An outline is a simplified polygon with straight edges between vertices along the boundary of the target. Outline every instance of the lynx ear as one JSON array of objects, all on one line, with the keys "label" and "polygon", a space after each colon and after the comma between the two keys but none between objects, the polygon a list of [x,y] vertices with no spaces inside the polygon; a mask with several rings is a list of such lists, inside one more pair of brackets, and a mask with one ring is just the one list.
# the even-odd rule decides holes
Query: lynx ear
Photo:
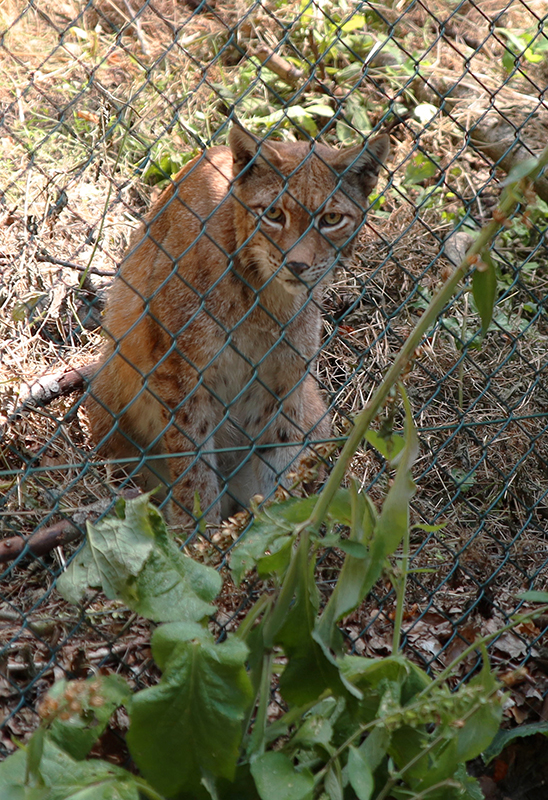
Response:
[{"label": "lynx ear", "polygon": [[366,196],[370,194],[377,182],[380,169],[389,154],[390,144],[389,135],[382,134],[367,141],[365,148],[359,147],[350,148],[341,152],[337,165],[339,172],[354,183],[357,182]]},{"label": "lynx ear", "polygon": [[276,167],[279,162],[279,157],[273,145],[268,142],[261,141],[239,124],[235,123],[232,127],[229,134],[229,144],[233,154],[234,178],[251,163],[257,156],[257,160],[272,167]]}]

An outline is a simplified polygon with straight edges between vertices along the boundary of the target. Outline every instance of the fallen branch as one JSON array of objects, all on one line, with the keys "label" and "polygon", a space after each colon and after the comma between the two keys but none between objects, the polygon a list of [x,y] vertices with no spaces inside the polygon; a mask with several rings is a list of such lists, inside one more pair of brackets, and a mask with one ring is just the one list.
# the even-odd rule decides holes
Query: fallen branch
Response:
[{"label": "fallen branch", "polygon": [[300,82],[304,77],[304,72],[293,65],[265,44],[261,44],[252,52],[261,62],[266,67],[273,72],[282,80],[290,86],[294,86]]},{"label": "fallen branch", "polygon": [[[83,536],[86,522],[95,519],[109,509],[113,503],[112,499],[98,501],[79,509],[69,518],[63,520],[49,527],[40,528],[28,536],[20,535],[0,540],[0,563],[10,562],[22,555],[42,556],[59,546],[67,544]],[[121,492],[120,496],[126,499],[132,499],[140,494],[139,489],[128,489]]]},{"label": "fallen branch", "polygon": [[[508,174],[515,166],[536,155],[516,137],[516,131],[508,125],[500,124],[492,127],[476,125],[471,133],[471,141],[475,148],[487,157]],[[536,193],[544,202],[548,202],[548,178],[544,175],[540,175],[533,182]]]},{"label": "fallen branch", "polygon": [[[478,120],[472,120],[467,126],[473,148],[484,155],[509,175],[513,168],[537,155],[525,143],[520,140],[518,131],[501,117],[493,123],[493,113]],[[451,115],[458,103],[468,102],[470,98],[464,94],[462,88],[458,87],[448,90],[443,84],[431,79],[427,83],[417,80],[414,84],[415,94],[420,101],[425,101],[439,108],[446,114]],[[533,182],[536,193],[543,201],[548,202],[548,178],[544,173],[536,176]]]},{"label": "fallen branch", "polygon": [[[103,277],[114,277],[116,274],[116,270],[104,270],[91,266],[91,267],[60,259],[51,256],[45,251],[42,250],[34,254],[34,258],[37,262],[48,263],[68,268],[76,271],[89,273]],[[0,264],[13,264],[19,258],[20,254],[16,252],[8,252],[2,251],[0,254]]]},{"label": "fallen branch", "polygon": [[67,395],[77,391],[84,391],[86,385],[97,369],[100,362],[94,361],[80,367],[54,373],[43,375],[31,383],[23,383],[20,392],[20,403],[14,412],[14,416],[33,407],[44,407],[59,397]]}]

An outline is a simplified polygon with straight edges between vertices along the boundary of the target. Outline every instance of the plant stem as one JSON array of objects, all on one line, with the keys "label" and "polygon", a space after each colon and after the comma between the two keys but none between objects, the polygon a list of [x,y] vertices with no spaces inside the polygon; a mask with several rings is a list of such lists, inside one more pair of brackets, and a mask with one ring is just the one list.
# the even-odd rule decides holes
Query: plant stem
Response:
[{"label": "plant stem", "polygon": [[503,221],[509,218],[523,199],[523,193],[530,182],[535,179],[548,162],[548,145],[531,169],[528,176],[522,177],[514,184],[509,185],[504,191],[492,220],[483,227],[460,264],[435,295],[404,344],[369,403],[355,418],[353,427],[329,477],[320,494],[310,517],[299,529],[308,527],[315,531],[320,527],[336,492],[342,483],[349,463],[368,429],[380,410],[391,389],[398,380],[413,358],[415,351],[451,299],[459,285],[470,269],[475,257],[497,236],[503,226]]},{"label": "plant stem", "polygon": [[[252,732],[249,738],[246,750],[248,757],[260,755],[264,753],[265,745],[265,733],[267,722],[267,716],[270,699],[270,691],[272,675],[272,671],[273,655],[272,651],[266,651],[263,655],[262,671],[258,695],[258,704],[257,711]],[[249,727],[249,722],[247,726],[245,730]]]},{"label": "plant stem", "polygon": [[399,575],[394,579],[393,583],[396,594],[396,608],[394,620],[394,626],[392,650],[392,654],[395,655],[399,652],[401,645],[401,634],[402,630],[406,588],[409,567],[410,549],[410,537],[409,504],[407,504],[407,522],[406,529],[402,543],[402,553],[401,564],[399,568]]}]

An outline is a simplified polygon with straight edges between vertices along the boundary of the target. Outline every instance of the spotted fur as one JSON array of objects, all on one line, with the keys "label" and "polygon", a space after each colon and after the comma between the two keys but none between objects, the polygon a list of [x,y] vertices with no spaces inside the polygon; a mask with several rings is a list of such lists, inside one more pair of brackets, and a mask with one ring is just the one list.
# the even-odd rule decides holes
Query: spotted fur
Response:
[{"label": "spotted fur", "polygon": [[319,439],[330,436],[330,420],[314,376],[321,335],[320,288],[340,256],[349,256],[389,145],[386,135],[371,139],[366,147],[337,150],[318,144],[261,142],[237,125],[232,127],[229,147],[213,147],[187,164],[159,199],[130,244],[110,293],[104,323],[107,340],[100,369],[92,382],[88,408],[94,436],[104,453],[115,458],[135,458],[148,486],[159,483],[169,487],[171,521],[187,522],[196,508],[195,500],[211,522],[248,503],[254,494],[269,495],[301,452],[304,435]]}]

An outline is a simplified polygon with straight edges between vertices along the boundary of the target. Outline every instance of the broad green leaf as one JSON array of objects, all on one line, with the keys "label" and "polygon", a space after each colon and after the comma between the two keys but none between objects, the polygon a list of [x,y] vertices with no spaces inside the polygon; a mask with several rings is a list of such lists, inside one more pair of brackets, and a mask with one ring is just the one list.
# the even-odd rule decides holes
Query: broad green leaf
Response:
[{"label": "broad green leaf", "polygon": [[110,718],[117,708],[129,701],[131,694],[129,686],[121,676],[115,675],[103,676],[99,675],[85,681],[73,682],[62,680],[55,683],[47,695],[61,703],[67,690],[72,693],[81,710],[79,714],[73,714],[68,721],[57,717],[50,726],[49,733],[50,739],[76,760],[84,759],[106,728]]},{"label": "broad green leaf", "polygon": [[276,541],[278,549],[283,545],[281,537],[289,537],[293,533],[294,525],[300,522],[304,522],[311,514],[315,501],[315,497],[307,498],[293,498],[266,508],[258,515],[242,540],[232,550],[230,561],[231,572],[235,583],[239,584],[246,573],[254,568],[259,560],[268,552],[271,545]]},{"label": "broad green leaf", "polygon": [[302,724],[298,726],[296,732],[291,741],[291,746],[296,745],[306,748],[311,748],[319,744],[325,746],[330,743],[333,735],[333,727],[329,719],[317,714],[311,714],[306,716]]},{"label": "broad green leaf", "polygon": [[[464,764],[479,755],[488,747],[499,729],[502,718],[502,705],[497,693],[498,685],[491,672],[484,648],[484,662],[481,674],[439,703],[440,723],[429,736],[430,740],[434,745],[430,750],[426,761],[424,756],[414,761],[412,768],[405,772],[412,787],[417,792],[425,790],[456,774],[460,765]],[[414,734],[409,731],[401,730],[393,734],[392,743],[399,743],[399,756],[405,755],[404,760],[397,763],[400,769],[410,760],[415,758],[409,750],[409,744]],[[474,692],[474,688],[482,691]]]},{"label": "broad green leaf", "polygon": [[348,754],[348,760],[346,768],[346,772],[351,785],[357,796],[358,800],[370,800],[374,789],[374,778],[370,767],[363,755],[362,752],[353,746],[350,746]]},{"label": "broad green leaf", "polygon": [[388,748],[390,743],[390,732],[383,726],[377,726],[369,733],[364,741],[358,749],[361,756],[368,766],[371,773],[374,772],[381,763],[386,757]]},{"label": "broad green leaf", "polygon": [[[465,763],[479,755],[488,747],[499,730],[502,719],[502,699],[497,692],[499,686],[490,667],[486,649],[483,645],[482,649],[483,665],[480,674],[471,680],[467,686],[471,688],[480,686],[483,690],[483,698],[477,702],[477,710],[467,718],[463,728],[458,728],[458,755],[459,763]],[[470,708],[474,707],[471,701]],[[464,692],[467,687],[463,687]]]},{"label": "broad green leaf", "polygon": [[391,461],[403,448],[405,444],[404,438],[397,434],[393,433],[389,436],[384,436],[376,430],[369,429],[366,434],[365,438],[371,445],[377,449],[386,460]]},{"label": "broad green leaf", "polygon": [[355,30],[362,29],[366,25],[366,21],[364,16],[360,14],[354,13],[347,21],[341,25],[340,30],[346,33],[351,32]]},{"label": "broad green leaf", "polygon": [[476,268],[473,275],[472,282],[472,289],[474,300],[482,322],[482,335],[485,335],[491,323],[497,290],[496,268],[494,262],[488,249],[486,248],[479,254],[484,268],[480,270]]},{"label": "broad green leaf", "polygon": [[414,185],[422,182],[436,175],[438,171],[438,166],[433,159],[428,157],[422,153],[418,153],[407,165],[403,181],[403,185]]},{"label": "broad green leaf", "polygon": [[[285,614],[282,624],[271,632],[273,644],[281,645],[288,660],[280,679],[280,693],[291,705],[299,705],[316,700],[327,688],[335,695],[344,694],[347,687],[339,674],[339,670],[332,658],[311,635],[315,624],[319,601],[314,572],[314,562],[308,562],[308,549],[301,540],[298,552],[294,557],[291,572],[292,580],[289,587],[284,586],[278,602],[282,601]],[[291,588],[284,596],[285,588]]]},{"label": "broad green leaf", "polygon": [[334,114],[334,111],[328,104],[322,103],[317,102],[306,106],[305,110],[310,114],[331,118]]},{"label": "broad green leaf", "polygon": [[[335,587],[316,627],[319,636],[332,650],[337,651],[340,647],[340,636],[336,627],[336,622],[355,608],[363,599],[364,574],[367,574],[368,562],[368,551],[364,554],[360,551],[359,555],[348,552]],[[376,513],[370,501],[365,495],[358,493],[356,486],[352,483],[350,493],[351,499],[351,512],[352,528],[347,545],[357,544],[365,549],[371,538],[376,521]]]},{"label": "broad green leaf", "polygon": [[184,789],[186,793],[198,792],[202,776],[206,774],[230,780],[234,777],[242,735],[242,723],[252,697],[251,685],[245,666],[248,651],[244,643],[234,637],[217,645],[211,634],[200,626],[188,623],[171,623],[160,628],[153,636],[153,653],[165,670],[159,684],[135,694],[130,709],[130,727],[127,738],[131,754],[142,773],[157,790],[171,797]]},{"label": "broad green leaf", "polygon": [[219,573],[213,568],[196,561],[180,552],[176,544],[166,531],[157,538],[155,547],[131,588],[131,595],[121,591],[122,598],[129,607],[146,617],[157,622],[165,622],[177,620],[203,620],[211,615],[216,608],[212,603],[222,587],[222,579]]},{"label": "broad green leaf", "polygon": [[285,574],[290,561],[293,547],[293,537],[289,536],[283,536],[273,541],[269,549],[269,554],[261,557],[257,561],[257,571],[260,577],[265,577],[276,574],[282,576]]},{"label": "broad green leaf", "polygon": [[117,598],[118,587],[137,576],[151,552],[154,544],[154,535],[149,507],[148,495],[143,495],[125,503],[125,517],[121,519],[111,516],[94,525],[87,523],[87,541],[69,565],[66,571],[57,581],[57,588],[64,598],[73,603],[80,603],[87,588],[102,588],[108,598]]},{"label": "broad green leaf", "polygon": [[412,693],[417,694],[428,686],[432,681],[423,670],[401,655],[397,654],[382,658],[366,658],[359,656],[345,655],[341,662],[341,669],[348,680],[359,686],[365,685],[376,687],[384,680],[397,682],[404,686],[407,682],[412,681]]},{"label": "broad green leaf", "polygon": [[428,780],[431,757],[427,749],[429,742],[429,738],[425,729],[419,730],[411,726],[402,724],[399,728],[393,730],[387,750],[398,770],[405,770],[405,782],[414,789],[423,788],[423,782]]},{"label": "broad green leaf", "polygon": [[107,597],[120,599],[131,609],[148,618],[158,622],[182,619],[201,620],[213,613],[212,602],[220,590],[222,579],[216,570],[193,560],[181,553],[168,531],[160,513],[148,500],[148,496],[144,495],[122,504],[121,517],[108,518],[95,525],[88,524],[88,537],[86,543],[57,584],[62,595],[71,602],[79,602],[87,587],[102,588]]},{"label": "broad green leaf", "polygon": [[[457,780],[461,785],[458,789],[454,790],[454,794],[455,800],[485,800],[485,796],[477,779],[467,774],[466,765],[462,764],[458,766],[452,780]],[[441,800],[447,800],[442,796]]]},{"label": "broad green leaf", "polygon": [[40,763],[42,758],[45,738],[45,728],[41,725],[31,737],[27,747],[27,776],[40,786],[42,783],[42,777],[40,771]]},{"label": "broad green leaf", "polygon": [[541,733],[548,737],[548,721],[540,722],[522,725],[512,729],[506,730],[499,730],[490,745],[483,751],[482,756],[485,763],[488,764],[491,760],[499,755],[505,747],[517,738],[521,738],[534,735]]},{"label": "broad green leaf", "polygon": [[[309,517],[317,501],[315,496],[304,498],[292,498],[279,503],[274,503],[261,511],[244,537],[232,550],[230,562],[231,572],[235,583],[239,584],[246,573],[260,564],[261,574],[266,574],[269,568],[281,575],[287,564],[287,557],[294,534],[295,526],[306,521]],[[347,490],[340,489],[336,494],[329,510],[328,518],[341,524],[350,524],[350,508]],[[276,553],[278,558],[269,559]]]},{"label": "broad green leaf", "polygon": [[418,440],[408,399],[402,389],[402,397],[406,413],[404,446],[398,455],[398,465],[394,481],[386,497],[378,519],[371,504],[365,496],[358,493],[355,487],[350,489],[352,516],[352,527],[350,541],[355,540],[370,547],[368,557],[356,559],[353,555],[347,555],[336,586],[316,627],[317,638],[326,647],[337,651],[339,638],[336,626],[336,622],[360,603],[371,589],[382,573],[387,557],[395,551],[404,537],[409,523],[408,518],[409,503],[415,492],[415,485],[411,476],[411,469],[418,452]]},{"label": "broad green leaf", "polygon": [[341,539],[335,544],[339,549],[357,559],[362,560],[366,558],[368,554],[368,550],[366,546],[360,542],[345,539]]},{"label": "broad green leaf", "polygon": [[0,763],[0,797],[4,800],[139,800],[140,795],[133,775],[120,767],[95,759],[87,761],[75,761],[46,737],[40,766],[40,770],[44,785],[40,787],[25,783],[26,763],[26,754],[24,750],[20,750]]},{"label": "broad green leaf", "polygon": [[251,763],[251,770],[257,789],[262,800],[309,800],[313,797],[314,781],[312,776],[308,770],[297,771],[292,762],[287,756],[280,752],[267,752]]},{"label": "broad green leaf", "polygon": [[336,759],[331,765],[324,779],[324,788],[330,800],[343,800],[343,794],[342,773],[339,761]]},{"label": "broad green leaf", "polygon": [[[265,742],[273,742],[281,736],[287,736],[290,730],[296,728],[295,738],[299,736],[301,730],[306,724],[308,719],[322,719],[327,721],[332,728],[346,707],[346,698],[336,698],[329,696],[316,703],[293,707],[280,718],[270,724],[265,734]],[[300,725],[302,718],[304,722]]]}]

